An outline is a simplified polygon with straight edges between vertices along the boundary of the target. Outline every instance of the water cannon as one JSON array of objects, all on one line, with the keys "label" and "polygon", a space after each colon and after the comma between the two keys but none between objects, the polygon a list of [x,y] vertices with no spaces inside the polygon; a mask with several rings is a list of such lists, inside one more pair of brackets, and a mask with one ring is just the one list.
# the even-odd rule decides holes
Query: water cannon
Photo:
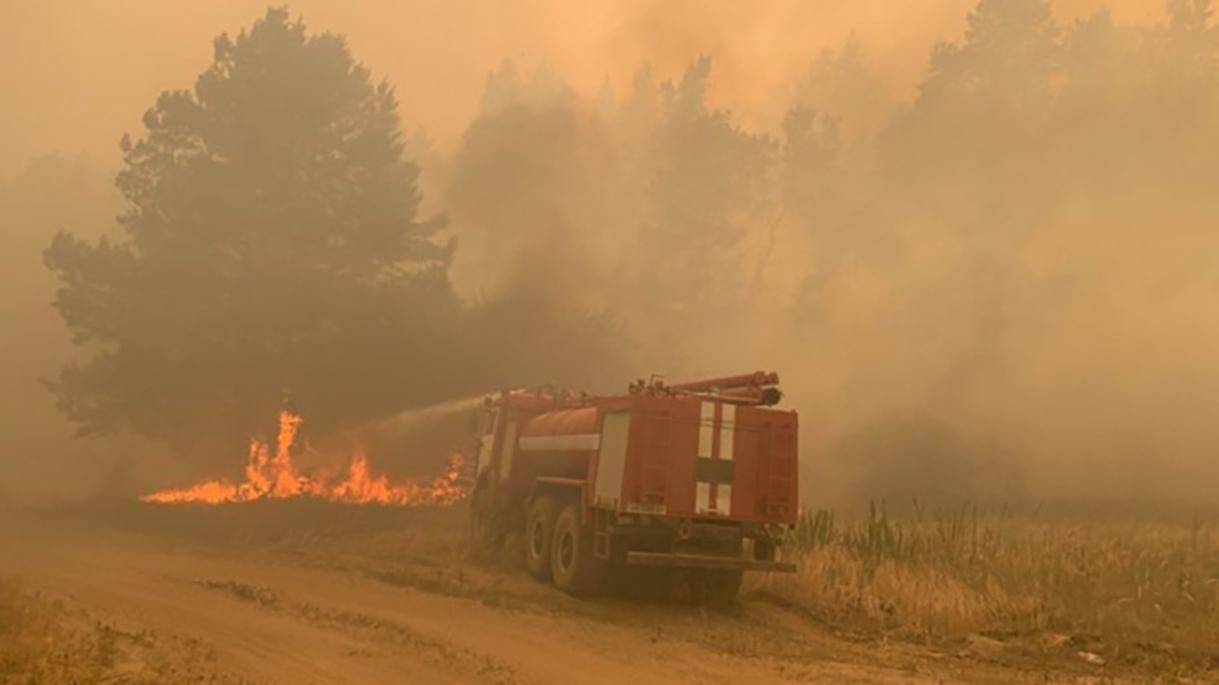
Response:
[{"label": "water cannon", "polygon": [[720,377],[671,384],[666,384],[657,375],[646,381],[641,379],[630,386],[630,393],[638,394],[664,395],[668,396],[693,395],[705,397],[735,404],[763,406],[772,406],[780,402],[783,396],[778,387],[779,377],[775,372],[757,371],[752,373]]}]

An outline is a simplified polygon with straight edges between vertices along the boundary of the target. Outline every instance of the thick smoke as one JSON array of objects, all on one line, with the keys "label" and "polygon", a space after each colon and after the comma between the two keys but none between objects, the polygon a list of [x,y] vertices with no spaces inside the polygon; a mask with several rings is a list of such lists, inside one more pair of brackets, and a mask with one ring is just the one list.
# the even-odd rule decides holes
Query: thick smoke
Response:
[{"label": "thick smoke", "polygon": [[[449,277],[471,313],[468,335],[478,353],[458,372],[463,392],[553,381],[592,391],[618,391],[634,376],[658,372],[675,378],[765,368],[781,371],[790,406],[801,411],[805,504],[844,503],[871,496],[939,498],[1212,498],[1218,428],[1210,408],[1219,389],[1216,210],[1211,195],[1219,142],[1216,31],[1200,13],[1206,3],[1110,3],[1106,14],[1093,2],[911,2],[860,2],[832,10],[797,1],[768,3],[763,11],[731,3],[524,3],[476,12],[464,3],[420,3],[393,13],[305,2],[293,7],[313,29],[345,32],[356,55],[397,87],[407,128],[424,127],[408,147],[421,160],[426,208],[447,213],[459,247]],[[33,87],[4,143],[11,169],[43,149],[87,149],[108,163],[112,143],[161,89],[178,87],[205,62],[211,37],[252,20],[260,6],[229,2],[187,22],[152,4],[129,10],[136,20],[168,28],[155,33],[167,59],[108,53],[99,40],[61,27],[51,42],[77,71],[104,57],[109,88],[83,122]],[[51,296],[35,255],[12,272],[30,275],[21,321],[35,322],[13,359],[67,351],[44,304]],[[97,226],[114,213],[108,201],[68,188],[83,216],[60,216],[47,207],[17,222],[34,253],[53,229]],[[49,418],[12,450],[27,455],[63,425]],[[19,26],[59,25],[58,9],[28,7]],[[12,75],[18,85],[55,81],[54,65]],[[36,170],[13,182],[4,206],[19,208],[25,189]],[[21,361],[21,396],[41,392]]]},{"label": "thick smoke", "polygon": [[896,100],[867,46],[854,39],[818,58],[800,82],[780,128],[762,131],[715,104],[719,60],[700,59],[673,73],[642,66],[624,92],[600,91],[555,103],[525,77],[505,86],[502,69],[488,83],[501,107],[484,111],[467,130],[451,180],[448,204],[466,244],[453,273],[458,283],[511,293],[540,276],[551,297],[611,314],[634,369],[684,375],[768,366],[783,370],[792,405],[803,412],[806,497],[812,502],[920,495],[940,499],[1053,497],[1187,499],[1212,497],[1208,482],[1217,474],[1210,448],[1218,436],[1208,408],[1215,389],[1214,216],[1207,179],[1213,178],[1218,47],[1203,4],[1175,4],[1169,21],[1155,26],[1124,24],[1105,12],[1064,23],[1040,2],[981,2],[960,38],[936,48],[915,96]]}]

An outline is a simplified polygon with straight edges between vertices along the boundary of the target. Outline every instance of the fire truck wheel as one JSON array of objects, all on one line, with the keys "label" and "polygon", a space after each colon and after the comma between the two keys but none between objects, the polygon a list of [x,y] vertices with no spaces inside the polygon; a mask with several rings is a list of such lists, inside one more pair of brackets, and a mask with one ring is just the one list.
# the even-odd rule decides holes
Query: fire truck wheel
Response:
[{"label": "fire truck wheel", "polygon": [[552,556],[551,552],[557,515],[557,505],[554,499],[548,496],[541,496],[533,500],[527,515],[525,533],[525,544],[526,566],[529,573],[539,580],[545,581],[551,579],[552,567]]},{"label": "fire truck wheel", "polygon": [[595,556],[593,549],[593,535],[591,530],[581,524],[578,504],[570,503],[563,508],[556,522],[552,547],[552,573],[554,585],[570,595],[582,597],[594,595],[599,592],[603,573],[603,562]]},{"label": "fire truck wheel", "polygon": [[743,571],[737,570],[712,569],[697,570],[692,578],[695,599],[698,603],[715,608],[725,608],[731,606],[739,593],[743,577]]}]

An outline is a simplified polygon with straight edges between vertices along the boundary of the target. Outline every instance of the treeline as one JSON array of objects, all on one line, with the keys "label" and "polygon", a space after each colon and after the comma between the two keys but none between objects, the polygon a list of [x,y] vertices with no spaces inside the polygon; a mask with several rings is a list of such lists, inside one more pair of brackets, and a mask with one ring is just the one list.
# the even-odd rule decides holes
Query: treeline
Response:
[{"label": "treeline", "polygon": [[524,290],[561,311],[602,311],[630,341],[628,367],[684,375],[755,366],[782,368],[792,400],[806,415],[805,446],[817,490],[862,491],[871,496],[1073,493],[1203,494],[1189,474],[1216,472],[1207,454],[1217,435],[1202,406],[1219,390],[1215,266],[1219,206],[1211,200],[1219,165],[1219,37],[1208,1],[1172,2],[1164,25],[1123,26],[1104,11],[1066,26],[1056,24],[1048,2],[982,0],[971,15],[963,41],[937,46],[914,100],[895,102],[856,41],[823,55],[791,90],[796,96],[779,131],[744,131],[732,112],[707,105],[714,59],[699,58],[676,80],[665,82],[643,67],[625,90],[579,98],[544,71],[529,79],[507,65],[489,78],[483,113],[470,127],[447,173],[445,202],[461,238],[453,274],[508,293]]},{"label": "treeline", "polygon": [[64,283],[56,304],[87,352],[55,384],[67,416],[89,432],[129,428],[186,445],[224,424],[226,440],[240,441],[288,402],[322,430],[465,393],[546,381],[605,391],[652,371],[681,376],[772,366],[783,371],[792,402],[806,416],[804,445],[820,486],[882,494],[949,482],[973,496],[1023,487],[1116,488],[1172,482],[1201,467],[1216,436],[1203,401],[1219,392],[1215,178],[1219,168],[1219,39],[1207,0],[1174,0],[1163,25],[1124,26],[1103,13],[1060,27],[1045,0],[980,0],[960,42],[936,46],[916,97],[900,103],[870,66],[867,46],[852,42],[812,64],[777,131],[747,130],[731,111],[709,105],[716,56],[698,58],[677,78],[641,68],[631,83],[578,94],[545,68],[525,74],[509,63],[489,75],[482,108],[451,155],[401,133],[394,91],[357,63],[339,36],[310,33],[283,10],[271,10],[246,33],[217,41],[215,61],[190,90],[166,92],[145,118],[146,133],[124,145],[122,238],[101,244],[59,236],[46,255]]}]

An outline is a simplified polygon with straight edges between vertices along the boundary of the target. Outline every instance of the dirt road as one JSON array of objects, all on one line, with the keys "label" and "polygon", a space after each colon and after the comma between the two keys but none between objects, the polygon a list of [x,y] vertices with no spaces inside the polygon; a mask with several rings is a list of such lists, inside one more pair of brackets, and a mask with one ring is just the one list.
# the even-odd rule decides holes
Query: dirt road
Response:
[{"label": "dirt road", "polygon": [[24,586],[60,600],[73,621],[102,628],[114,645],[116,682],[157,674],[174,682],[295,683],[542,683],[963,682],[1006,682],[1041,679],[1041,675],[1011,671],[909,645],[856,642],[829,634],[773,605],[747,601],[734,613],[722,614],[686,607],[641,605],[609,600],[579,604],[514,574],[503,582],[525,584],[540,597],[555,600],[534,606],[497,602],[494,596],[466,597],[408,587],[349,570],[318,567],[278,555],[229,554],[170,545],[165,540],[91,526],[10,517],[0,528],[0,577],[17,577]]}]

